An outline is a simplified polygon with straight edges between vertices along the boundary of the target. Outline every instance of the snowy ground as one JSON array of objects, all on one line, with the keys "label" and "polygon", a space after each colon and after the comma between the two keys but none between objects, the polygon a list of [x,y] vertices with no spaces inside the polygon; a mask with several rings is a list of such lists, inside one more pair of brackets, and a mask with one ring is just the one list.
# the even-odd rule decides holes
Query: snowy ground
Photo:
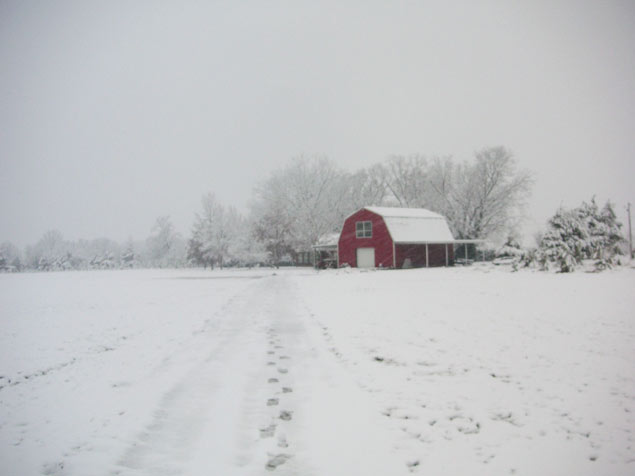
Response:
[{"label": "snowy ground", "polygon": [[0,475],[362,475],[635,474],[635,297],[635,269],[619,269],[600,274],[559,275],[476,266],[469,268],[364,272],[349,270],[319,272],[307,270],[202,271],[198,270],[77,272],[0,275]]}]

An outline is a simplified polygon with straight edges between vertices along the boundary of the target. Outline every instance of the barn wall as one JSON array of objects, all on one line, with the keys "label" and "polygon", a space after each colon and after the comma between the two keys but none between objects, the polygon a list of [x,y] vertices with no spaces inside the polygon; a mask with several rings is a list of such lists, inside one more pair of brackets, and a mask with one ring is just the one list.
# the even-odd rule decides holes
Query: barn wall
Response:
[{"label": "barn wall", "polygon": [[[371,247],[375,249],[375,267],[393,267],[393,251],[392,240],[382,217],[365,209],[362,209],[347,219],[344,224],[338,245],[339,259],[339,265],[346,263],[353,267],[357,267],[356,258],[356,252],[357,248],[364,248]],[[371,221],[373,231],[372,238],[356,238],[356,224],[359,221]]]},{"label": "barn wall", "polygon": [[[396,268],[402,268],[405,260],[409,257],[412,267],[426,267],[426,245],[414,245],[398,244],[396,247]],[[428,244],[428,251],[429,267],[446,266],[445,244]],[[454,261],[454,256],[453,247],[450,243],[448,246],[448,262],[451,266]]]},{"label": "barn wall", "polygon": [[[429,245],[429,266],[432,267],[445,266],[446,263],[445,246],[444,244],[436,244],[432,245]],[[453,254],[452,245],[448,245],[448,255],[449,263],[453,263]]]},{"label": "barn wall", "polygon": [[406,259],[410,259],[412,267],[426,267],[426,260],[425,245],[396,245],[396,268],[402,268]]}]

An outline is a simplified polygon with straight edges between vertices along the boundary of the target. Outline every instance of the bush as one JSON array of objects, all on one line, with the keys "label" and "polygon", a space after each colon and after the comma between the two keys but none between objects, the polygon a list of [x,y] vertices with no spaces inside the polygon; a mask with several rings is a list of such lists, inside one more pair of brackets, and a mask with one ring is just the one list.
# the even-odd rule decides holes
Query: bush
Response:
[{"label": "bush", "polygon": [[547,269],[551,263],[555,264],[560,272],[572,272],[586,259],[596,259],[596,270],[602,270],[613,265],[615,256],[621,253],[619,245],[623,239],[620,233],[621,224],[617,221],[613,206],[609,201],[600,211],[594,199],[589,203],[584,202],[581,206],[572,210],[559,209],[553,217],[548,221],[548,229],[542,237],[536,258],[542,269]]}]

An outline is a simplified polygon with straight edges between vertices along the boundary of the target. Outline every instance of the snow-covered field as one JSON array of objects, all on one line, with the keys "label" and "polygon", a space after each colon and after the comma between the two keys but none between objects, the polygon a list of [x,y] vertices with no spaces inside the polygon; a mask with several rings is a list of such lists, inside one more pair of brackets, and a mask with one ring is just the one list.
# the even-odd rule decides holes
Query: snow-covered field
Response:
[{"label": "snow-covered field", "polygon": [[395,271],[232,270],[228,271],[164,270],[43,273],[0,276],[0,475],[346,475],[537,475],[635,475],[635,297],[635,270],[624,268],[598,274],[580,273],[561,275],[475,266],[466,268]]}]

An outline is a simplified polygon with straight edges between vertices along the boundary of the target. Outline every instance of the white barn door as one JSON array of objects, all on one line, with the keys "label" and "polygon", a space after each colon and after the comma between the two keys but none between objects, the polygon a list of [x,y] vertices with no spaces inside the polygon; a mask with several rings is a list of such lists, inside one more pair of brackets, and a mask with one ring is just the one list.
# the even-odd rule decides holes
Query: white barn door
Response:
[{"label": "white barn door", "polygon": [[357,268],[371,268],[375,267],[375,248],[359,248],[355,251],[357,251]]}]

